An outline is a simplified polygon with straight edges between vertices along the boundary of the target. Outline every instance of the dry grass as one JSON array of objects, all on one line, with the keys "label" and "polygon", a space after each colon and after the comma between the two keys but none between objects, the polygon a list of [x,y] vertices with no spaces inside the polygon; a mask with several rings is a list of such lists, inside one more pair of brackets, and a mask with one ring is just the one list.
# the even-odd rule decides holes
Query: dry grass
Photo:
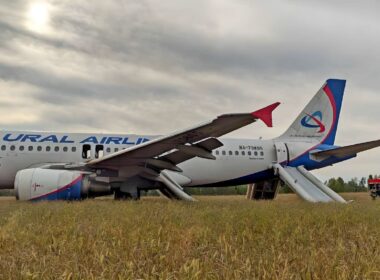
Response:
[{"label": "dry grass", "polygon": [[249,202],[240,197],[217,197],[201,198],[199,203],[168,202],[160,199],[145,199],[139,202],[90,201],[71,203],[61,202],[45,203],[26,203],[7,201],[0,201],[0,279],[380,279],[380,201],[372,202],[366,194],[358,195],[350,194],[349,199],[356,198],[357,202],[347,205],[312,205],[300,201],[292,195],[284,195],[274,202]]}]

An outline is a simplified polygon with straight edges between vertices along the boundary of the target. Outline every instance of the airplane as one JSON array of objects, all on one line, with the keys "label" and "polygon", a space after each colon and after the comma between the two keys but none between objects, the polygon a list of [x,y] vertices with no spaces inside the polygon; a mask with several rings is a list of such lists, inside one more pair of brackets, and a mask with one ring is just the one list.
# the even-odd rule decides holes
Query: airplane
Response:
[{"label": "airplane", "polygon": [[278,137],[270,140],[230,139],[219,137],[260,120],[269,127],[273,126],[272,113],[281,104],[278,102],[251,113],[229,114],[222,115],[211,121],[165,136],[90,134],[13,131],[1,131],[0,136],[0,189],[15,189],[16,199],[26,201],[55,200],[78,200],[106,195],[114,195],[115,200],[139,199],[141,191],[154,190],[171,199],[194,201],[193,197],[186,193],[185,187],[208,187],[231,186],[256,183],[253,192],[254,199],[275,199],[281,182],[285,182],[303,199],[310,202],[346,202],[343,198],[326,186],[309,171],[329,166],[354,158],[359,153],[380,146],[380,140],[342,147],[334,145],[342,104],[346,81],[329,78],[285,133]]}]

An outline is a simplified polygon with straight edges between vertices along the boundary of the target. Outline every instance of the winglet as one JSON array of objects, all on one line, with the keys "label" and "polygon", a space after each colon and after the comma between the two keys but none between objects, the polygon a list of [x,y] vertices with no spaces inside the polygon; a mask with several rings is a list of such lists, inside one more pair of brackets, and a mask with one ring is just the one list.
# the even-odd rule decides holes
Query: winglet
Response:
[{"label": "winglet", "polygon": [[277,102],[273,104],[259,110],[251,113],[251,115],[255,118],[262,120],[268,127],[273,127],[272,114],[272,113],[281,103],[279,102]]}]

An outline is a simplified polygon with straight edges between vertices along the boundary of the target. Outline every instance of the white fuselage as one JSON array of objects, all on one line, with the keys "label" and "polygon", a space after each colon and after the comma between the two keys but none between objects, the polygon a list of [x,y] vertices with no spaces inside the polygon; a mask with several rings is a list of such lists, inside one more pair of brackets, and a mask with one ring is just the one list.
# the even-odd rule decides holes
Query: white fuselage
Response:
[{"label": "white fuselage", "polygon": [[[0,188],[7,189],[13,188],[16,173],[21,170],[43,166],[47,164],[62,163],[79,163],[91,159],[97,158],[137,145],[155,138],[158,136],[117,135],[89,134],[78,134],[2,131],[0,138]],[[217,160],[209,160],[198,158],[191,159],[179,165],[183,172],[177,175],[179,183],[190,186],[220,184],[263,171],[268,170],[270,165],[278,159],[274,145],[274,140],[222,139],[223,147],[213,151]]]}]

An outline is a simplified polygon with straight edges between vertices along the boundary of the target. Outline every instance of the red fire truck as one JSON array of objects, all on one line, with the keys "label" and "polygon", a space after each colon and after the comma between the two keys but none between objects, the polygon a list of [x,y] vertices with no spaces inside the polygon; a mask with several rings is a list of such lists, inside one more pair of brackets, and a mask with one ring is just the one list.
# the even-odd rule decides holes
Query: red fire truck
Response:
[{"label": "red fire truck", "polygon": [[369,179],[368,182],[369,189],[371,197],[374,199],[376,199],[377,196],[380,196],[380,178],[377,178],[373,179]]}]

